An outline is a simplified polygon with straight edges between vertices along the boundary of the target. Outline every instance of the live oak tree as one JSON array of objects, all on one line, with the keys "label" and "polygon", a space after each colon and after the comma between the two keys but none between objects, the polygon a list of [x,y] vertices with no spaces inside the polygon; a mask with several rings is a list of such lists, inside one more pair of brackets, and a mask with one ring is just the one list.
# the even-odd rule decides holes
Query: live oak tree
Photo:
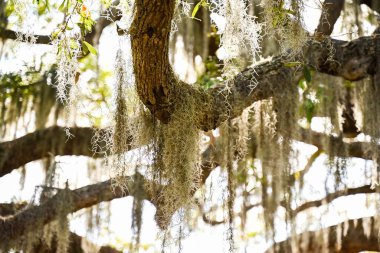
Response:
[{"label": "live oak tree", "polygon": [[[318,26],[312,34],[305,31],[304,1],[211,0],[207,1],[145,0],[101,1],[93,7],[84,0],[44,1],[0,0],[0,37],[5,48],[10,42],[34,47],[39,44],[51,45],[56,62],[36,64],[17,73],[3,70],[0,79],[0,112],[1,118],[0,177],[22,168],[29,162],[44,159],[46,175],[45,185],[36,187],[35,199],[28,203],[0,203],[0,250],[6,252],[11,249],[26,252],[84,252],[81,243],[83,239],[69,231],[68,214],[119,198],[133,196],[132,224],[133,238],[128,250],[135,252],[139,250],[143,202],[148,201],[156,207],[155,222],[164,233],[163,248],[175,229],[174,241],[180,245],[185,230],[194,227],[194,219],[200,218],[210,225],[226,224],[230,252],[236,251],[244,242],[260,234],[271,245],[267,252],[357,252],[365,250],[380,250],[378,239],[379,221],[378,216],[356,219],[311,232],[304,223],[302,232],[298,228],[301,214],[311,214],[311,209],[328,206],[336,199],[364,193],[371,207],[378,211],[380,114],[379,97],[380,36],[377,29],[365,36],[364,20],[374,27],[378,26],[376,14],[380,7],[377,1],[359,1],[327,0],[323,2]],[[84,156],[105,162],[93,162],[101,174],[112,176],[107,180],[72,190],[69,182],[58,188],[56,156]],[[324,197],[316,200],[308,199],[303,192],[309,181],[305,179],[314,163],[323,154],[327,155]],[[112,42],[116,49],[115,66],[111,74],[102,68],[98,56],[102,34],[109,26],[118,37]],[[194,85],[185,76],[179,77],[176,69],[177,44],[183,41],[188,69],[197,69],[198,78]],[[371,164],[363,171],[360,186],[349,184],[350,176],[347,171],[352,158],[363,158]],[[303,169],[299,168],[298,158],[301,142],[317,147]],[[226,181],[218,187],[225,187],[222,204],[209,197],[216,189],[209,176],[215,174]],[[254,234],[249,233],[250,210],[259,210],[262,230]],[[342,21],[342,29],[354,38],[347,42],[330,37],[339,17]],[[39,35],[32,23],[40,18],[49,29],[51,35]],[[311,129],[316,119],[324,119],[324,131],[318,132]],[[275,240],[281,227],[285,227],[286,240],[279,242]],[[24,126],[30,133],[14,138]],[[98,252],[118,252],[110,247],[102,247]],[[215,219],[216,210],[222,210],[223,219]],[[87,127],[77,127],[82,121],[90,122]],[[110,75],[114,81],[114,89],[109,88]],[[26,123],[29,118],[35,118],[35,124]],[[182,222],[176,226],[173,220],[178,218]],[[54,14],[62,18],[55,22]]]}]

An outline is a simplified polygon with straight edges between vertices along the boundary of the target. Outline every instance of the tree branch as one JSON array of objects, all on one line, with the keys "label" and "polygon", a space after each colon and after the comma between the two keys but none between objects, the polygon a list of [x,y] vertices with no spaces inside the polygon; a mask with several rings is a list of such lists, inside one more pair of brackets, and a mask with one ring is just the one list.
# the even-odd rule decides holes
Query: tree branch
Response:
[{"label": "tree branch", "polygon": [[325,0],[322,7],[322,11],[318,26],[315,32],[317,37],[318,36],[322,36],[320,35],[328,36],[332,33],[334,26],[336,22],[339,17],[344,5],[345,0]]},{"label": "tree branch", "polygon": [[[25,35],[27,34],[19,33],[18,33],[12,30],[7,29],[1,30],[0,28],[0,38],[4,39],[8,39],[15,40],[19,37],[25,38],[29,38],[30,37]],[[51,43],[51,39],[50,36],[46,35],[36,35],[35,37],[37,38],[35,42],[37,44],[49,44]],[[31,41],[29,40],[24,41],[30,43]]]},{"label": "tree branch", "polygon": [[[134,49],[134,54],[136,81],[141,97],[147,96],[144,101],[158,118],[167,122],[170,118],[170,114],[175,102],[167,104],[169,100],[167,93],[172,89],[181,97],[184,93],[196,98],[201,109],[197,114],[196,122],[199,128],[206,130],[215,128],[227,119],[239,116],[244,109],[256,101],[262,100],[281,93],[291,85],[293,85],[292,78],[295,74],[295,70],[284,65],[286,58],[280,57],[245,70],[236,76],[228,95],[223,87],[216,87],[205,91],[197,89],[192,86],[172,80],[174,78],[168,62],[165,50],[159,52],[161,56],[159,60],[152,52],[165,48],[165,42],[161,41],[167,39],[170,30],[160,30],[162,19],[157,20],[153,23],[146,23],[142,21],[136,21],[143,13],[136,12],[133,28],[137,22],[142,22],[139,34],[138,30],[132,31],[132,40],[136,48],[141,47],[140,51]],[[310,41],[304,52],[306,63],[313,67],[318,71],[329,74],[343,77],[349,80],[359,80],[375,73],[375,43],[380,38],[376,37],[363,37],[349,42],[334,40],[327,40],[323,42]],[[93,156],[89,149],[92,136],[89,129],[78,129],[78,134],[73,127],[73,134],[78,137],[67,141],[63,131],[51,128],[25,136],[17,140],[0,144],[0,177],[16,168],[31,161],[47,157],[50,152],[56,155],[82,155]],[[349,148],[349,154],[355,157],[370,158],[369,153],[365,153],[361,143],[350,143]],[[143,69],[156,69],[157,74],[148,75],[137,66]],[[323,142],[313,137],[313,141],[316,146],[321,147]],[[249,85],[256,79],[257,87],[252,90]],[[153,3],[154,15],[160,17]],[[143,77],[149,75],[149,80]],[[155,31],[160,31],[156,36]],[[165,83],[165,87],[160,86]]]},{"label": "tree branch", "polygon": [[[169,37],[175,4],[174,0],[161,1],[155,0],[149,1],[137,0],[134,19],[129,32],[131,36],[133,61],[137,90],[141,100],[159,120],[165,123],[169,122],[172,114],[185,97],[192,98],[197,102],[197,118],[194,120],[198,128],[207,131],[217,127],[228,119],[239,116],[244,109],[255,102],[279,94],[295,82],[291,80],[295,77],[297,70],[286,66],[287,59],[285,55],[273,59],[273,60],[245,70],[235,77],[232,87],[228,89],[224,87],[216,87],[205,91],[186,84],[177,80],[169,63],[168,55]],[[316,41],[309,41],[303,51],[303,55],[299,56],[299,60],[311,66],[320,72],[342,77],[352,81],[359,80],[375,73],[375,65],[376,53],[375,46],[377,37],[363,37],[350,42],[334,40]],[[250,89],[252,82],[256,82],[257,86],[254,90]]]},{"label": "tree branch", "polygon": [[376,193],[376,188],[371,188],[370,184],[356,188],[350,188],[335,192],[327,194],[323,199],[307,202],[299,206],[294,210],[293,209],[293,214],[297,214],[309,208],[313,207],[317,207],[330,203],[334,200],[341,197],[345,197],[351,195],[359,194]]},{"label": "tree branch", "polygon": [[289,180],[289,184],[292,186],[294,186],[295,182],[299,179],[301,179],[301,183],[303,181],[302,179],[308,172],[314,163],[317,158],[319,157],[322,152],[322,150],[318,148],[317,151],[312,154],[308,160],[307,163],[303,169],[294,173],[290,175]]},{"label": "tree branch", "polygon": [[[46,224],[56,219],[60,209],[60,203],[62,203],[62,195],[64,191],[70,198],[70,204],[67,211],[69,213],[75,212],[81,209],[86,208],[104,201],[110,201],[117,198],[135,195],[127,189],[133,189],[134,182],[138,182],[145,186],[154,183],[145,181],[142,175],[138,174],[124,179],[128,186],[125,190],[117,187],[112,188],[112,179],[99,183],[91,185],[74,190],[61,190],[56,195],[37,206],[33,206],[20,212],[15,215],[7,217],[0,217],[0,242],[8,242],[8,244],[0,245],[0,247],[7,248],[19,238],[40,225]],[[204,183],[211,172],[218,164],[215,160],[215,148],[210,146],[202,155],[202,184]],[[157,208],[156,217],[160,217],[159,212],[163,211],[161,208],[162,204],[160,199],[153,198],[158,194],[151,195],[151,193],[142,189],[145,192],[138,192],[139,196],[146,200],[150,201]],[[164,186],[151,187],[160,191]],[[139,180],[135,179],[139,176]],[[193,193],[198,189],[194,189]]]},{"label": "tree branch", "polygon": [[[372,148],[371,143],[367,142],[345,142],[341,137],[337,137],[331,136],[321,133],[316,132],[311,130],[300,128],[299,130],[299,134],[295,136],[295,140],[303,142],[309,144],[313,145],[327,153],[330,151],[326,150],[325,143],[331,142],[334,146],[339,148],[334,149],[335,153],[330,155],[335,155],[341,157],[353,157],[366,159],[371,160],[373,156],[373,152]],[[376,147],[380,150],[380,145]]]},{"label": "tree branch", "polygon": [[17,212],[21,210],[27,206],[27,203],[25,202],[21,202],[19,203],[0,203],[0,216],[4,217],[7,216],[13,215]]},{"label": "tree branch", "polygon": [[[32,161],[48,157],[52,155],[82,155],[92,157],[98,157],[103,155],[93,151],[91,141],[97,129],[82,127],[71,128],[70,132],[74,137],[68,137],[65,132],[63,127],[55,126],[48,128],[36,131],[14,140],[6,142],[0,143],[0,177],[9,173],[13,170]],[[99,146],[104,147],[106,143],[97,143]],[[97,130],[101,133],[105,130]],[[131,149],[130,145],[127,149]]]},{"label": "tree branch", "polygon": [[[97,158],[104,155],[97,150],[92,150],[92,145],[91,141],[96,130],[92,128],[82,128],[78,127],[69,129],[74,136],[68,139],[63,127],[54,126],[42,130],[38,130],[12,141],[0,143],[0,177],[9,173],[21,166],[29,162],[48,157],[52,155],[80,155]],[[295,136],[295,140],[313,145],[326,152],[324,144],[331,140],[334,146],[340,147],[335,155],[342,157],[354,157],[366,159],[372,159],[372,155],[371,144],[366,142],[344,142],[342,138],[330,136],[324,134],[301,128],[299,134]],[[203,166],[208,170],[217,166],[216,147],[210,146],[203,154]],[[105,143],[96,143],[100,146],[104,147]],[[203,177],[204,182],[207,178],[208,174],[203,174],[207,177]],[[97,130],[101,132],[105,130]],[[130,145],[127,149],[131,149]]]},{"label": "tree branch", "polygon": [[[137,0],[136,5],[136,10],[133,22],[130,29],[133,61],[137,89],[140,99],[150,110],[155,117],[164,123],[168,123],[174,111],[183,101],[187,97],[194,99],[197,105],[197,117],[195,121],[198,128],[207,131],[215,128],[228,119],[239,116],[243,110],[254,102],[274,96],[295,83],[293,79],[296,73],[296,69],[287,67],[284,63],[288,60],[285,56],[274,58],[273,60],[245,70],[234,78],[232,87],[228,89],[219,86],[206,91],[198,89],[177,80],[169,63],[168,54],[169,36],[171,28],[171,21],[174,9],[174,0],[162,1],[155,0],[149,1]],[[350,42],[334,40],[316,41],[310,41],[304,49],[303,55],[300,60],[315,68],[317,71],[343,77],[348,80],[359,80],[374,73],[375,51],[375,37],[364,37]],[[255,80],[257,87],[252,90],[251,85]]]},{"label": "tree branch", "polygon": [[174,109],[171,101],[174,87],[178,85],[169,62],[169,37],[171,29],[171,24],[174,13],[175,5],[175,0],[150,0],[152,1],[137,0],[135,3],[135,12],[133,21],[129,32],[131,36],[132,55],[137,91],[141,100],[159,120],[165,123],[169,122],[172,113]]},{"label": "tree branch", "polygon": [[[0,247],[7,249],[8,247],[12,247],[12,243],[27,233],[32,231],[37,228],[39,224],[44,225],[56,219],[59,214],[63,199],[62,198],[64,192],[70,199],[70,204],[67,208],[67,212],[70,213],[75,212],[79,210],[99,203],[103,201],[109,201],[113,199],[129,196],[130,192],[116,187],[112,189],[112,184],[111,179],[107,181],[73,190],[68,189],[60,191],[53,197],[37,206],[33,206],[20,212],[15,215],[5,218],[0,217],[0,240],[2,243]],[[132,184],[134,178],[130,177],[126,177],[126,182]],[[145,195],[144,199],[150,199],[149,195]]]},{"label": "tree branch", "polygon": [[[92,31],[84,36],[86,41],[93,45],[98,45],[100,37],[104,29],[105,28],[114,22],[120,20],[121,16],[117,8],[113,7],[110,7],[108,10],[100,14],[100,19],[96,20],[96,24]],[[8,39],[15,40],[19,37],[26,38],[30,38],[23,33],[19,33],[15,31],[7,29],[0,29],[0,38],[4,39]],[[33,35],[38,39],[34,42],[37,44],[49,44],[52,43],[51,36],[47,35]],[[113,2],[111,6],[117,6],[119,4],[119,0]],[[24,42],[31,42],[28,40]]]}]

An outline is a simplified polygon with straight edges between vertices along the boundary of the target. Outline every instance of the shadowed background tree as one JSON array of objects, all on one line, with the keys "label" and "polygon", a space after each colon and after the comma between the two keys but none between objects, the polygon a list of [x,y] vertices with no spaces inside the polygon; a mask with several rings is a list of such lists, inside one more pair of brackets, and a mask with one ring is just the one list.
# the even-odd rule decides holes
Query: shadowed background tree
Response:
[{"label": "shadowed background tree", "polygon": [[[129,0],[92,2],[69,0],[52,1],[0,0],[0,36],[2,45],[0,63],[0,176],[3,180],[2,192],[7,192],[5,184],[11,174],[20,173],[20,188],[36,173],[35,161],[40,161],[45,180],[36,186],[32,199],[21,199],[19,193],[13,193],[13,201],[0,203],[0,252],[123,252],[165,251],[175,246],[181,251],[187,234],[204,225],[225,228],[226,252],[264,251],[271,252],[342,252],[379,251],[379,190],[380,88],[380,40],[378,28],[378,1],[337,0],[315,1],[283,0]],[[131,237],[129,242],[99,246],[94,238],[101,238],[102,229],[112,217],[112,200],[133,196],[131,210]],[[149,203],[156,208],[154,219],[161,233],[159,247],[146,245],[141,241],[144,207]],[[74,155],[87,157],[88,184],[67,179],[74,172],[61,169],[62,158],[70,162]],[[305,23],[309,22],[311,4],[320,8],[319,20],[314,32],[307,32]],[[70,231],[77,220],[86,217],[86,229],[91,242]],[[350,219],[349,210],[359,208],[360,218]],[[348,203],[365,199],[362,205]],[[332,36],[333,31],[343,36]]]}]

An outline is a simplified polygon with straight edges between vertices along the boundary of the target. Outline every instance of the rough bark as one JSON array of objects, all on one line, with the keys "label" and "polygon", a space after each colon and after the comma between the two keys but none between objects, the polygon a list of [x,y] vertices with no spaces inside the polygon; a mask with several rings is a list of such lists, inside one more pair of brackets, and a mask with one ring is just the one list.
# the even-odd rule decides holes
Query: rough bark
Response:
[{"label": "rough bark", "polygon": [[[159,0],[150,1],[138,0],[136,4],[136,12],[130,30],[132,45],[132,51],[137,90],[141,100],[152,112],[158,119],[165,123],[170,121],[171,114],[175,111],[176,103],[182,102],[178,97],[189,96],[199,102],[198,117],[195,122],[199,128],[205,131],[215,128],[228,119],[240,115],[243,110],[254,102],[272,96],[293,84],[292,79],[296,74],[295,69],[284,66],[287,60],[286,56],[276,58],[269,62],[245,70],[234,78],[231,88],[217,87],[204,91],[178,81],[175,77],[169,63],[168,53],[171,24],[175,4],[175,0],[157,1]],[[375,37],[364,37],[354,41],[348,42],[334,40],[312,41],[308,43],[299,59],[319,71],[325,73],[339,76],[352,81],[359,80],[374,73],[375,58]],[[257,82],[257,87],[251,90],[252,82]]]},{"label": "rough bark", "polygon": [[169,63],[169,37],[171,29],[171,22],[173,17],[175,6],[175,1],[171,0],[157,1],[159,0],[137,0],[135,3],[135,12],[133,22],[130,29],[134,72],[136,80],[136,85],[138,94],[143,103],[147,106],[156,117],[165,123],[169,123],[170,115],[173,111],[172,102],[170,98],[173,88],[176,83],[173,72]]},{"label": "rough bark", "polygon": [[[199,109],[198,117],[195,121],[199,128],[206,131],[217,127],[229,118],[233,118],[241,114],[242,110],[256,101],[272,96],[293,84],[292,79],[295,75],[295,70],[284,65],[288,61],[285,56],[275,58],[271,61],[245,70],[234,78],[232,86],[227,90],[222,87],[217,87],[204,91],[178,81],[173,73],[168,59],[169,37],[175,1],[171,0],[160,1],[156,0],[152,1],[138,0],[136,4],[134,20],[130,29],[132,44],[132,52],[137,89],[141,100],[153,113],[158,119],[166,123],[170,121],[171,116],[177,103],[182,102],[178,98],[185,94],[199,101]],[[364,37],[350,42],[334,40],[318,41],[310,41],[305,48],[303,55],[299,60],[314,67],[317,71],[342,77],[352,81],[359,80],[375,72],[375,60],[376,56],[375,43],[379,38],[371,37]],[[257,86],[253,91],[250,87],[252,82],[256,82]]]},{"label": "rough bark", "polygon": [[[160,1],[148,1],[138,0],[136,4],[136,11],[130,31],[132,43],[132,51],[137,90],[140,98],[158,119],[165,123],[169,122],[177,103],[181,101],[178,97],[186,95],[193,97],[199,103],[198,118],[194,120],[199,128],[206,131],[215,128],[228,119],[240,115],[243,110],[254,102],[270,97],[294,84],[295,69],[284,66],[287,60],[285,56],[276,58],[266,63],[247,69],[238,75],[233,81],[233,85],[228,90],[223,87],[217,87],[204,91],[178,81],[175,77],[171,68],[168,57],[169,37],[172,16],[174,9],[174,0]],[[349,42],[335,40],[315,41],[310,41],[303,52],[304,58],[300,56],[300,60],[312,66],[318,71],[343,77],[348,80],[359,80],[374,73],[375,51],[375,37],[364,37],[357,40]],[[250,89],[252,82],[256,82],[257,86],[254,90]]]}]

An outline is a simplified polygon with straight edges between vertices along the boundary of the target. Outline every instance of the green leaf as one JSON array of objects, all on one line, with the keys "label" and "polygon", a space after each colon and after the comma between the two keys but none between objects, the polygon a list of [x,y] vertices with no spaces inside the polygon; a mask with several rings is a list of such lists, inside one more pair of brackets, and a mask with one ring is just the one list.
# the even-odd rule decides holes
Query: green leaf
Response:
[{"label": "green leaf", "polygon": [[305,79],[307,83],[310,83],[312,79],[311,73],[308,67],[305,65],[303,69],[303,74]]},{"label": "green leaf", "polygon": [[45,4],[46,2],[46,7],[49,12],[50,12],[50,5],[49,0],[46,0]]},{"label": "green leaf", "polygon": [[65,13],[69,11],[68,4],[68,0],[63,0],[63,1],[59,7],[58,8],[59,11]]},{"label": "green leaf", "polygon": [[15,9],[15,5],[13,0],[12,0],[8,2],[5,9],[5,15],[8,17],[13,13]]},{"label": "green leaf", "polygon": [[258,234],[259,236],[259,232],[254,231],[252,232],[248,232],[247,235],[248,238],[252,238],[257,236]]},{"label": "green leaf", "polygon": [[203,1],[199,1],[195,6],[192,12],[192,18],[194,18],[199,9],[202,4]]},{"label": "green leaf", "polygon": [[91,53],[95,55],[97,55],[97,50],[89,43],[85,41],[82,41],[82,46],[85,51],[86,49]]},{"label": "green leaf", "polygon": [[71,5],[71,1],[69,0],[65,0],[67,1],[66,8],[67,12],[69,10]]},{"label": "green leaf", "polygon": [[316,104],[311,100],[310,99],[306,99],[304,102],[304,108],[306,116],[307,122],[310,123],[315,113],[316,109]]},{"label": "green leaf", "polygon": [[52,40],[55,40],[62,31],[60,29],[56,29],[51,35]]},{"label": "green leaf", "polygon": [[298,83],[298,86],[303,90],[305,90],[307,86],[307,83],[303,77]]},{"label": "green leaf", "polygon": [[45,13],[48,7],[46,2],[44,2],[40,1],[38,5],[38,15],[41,15]]}]

